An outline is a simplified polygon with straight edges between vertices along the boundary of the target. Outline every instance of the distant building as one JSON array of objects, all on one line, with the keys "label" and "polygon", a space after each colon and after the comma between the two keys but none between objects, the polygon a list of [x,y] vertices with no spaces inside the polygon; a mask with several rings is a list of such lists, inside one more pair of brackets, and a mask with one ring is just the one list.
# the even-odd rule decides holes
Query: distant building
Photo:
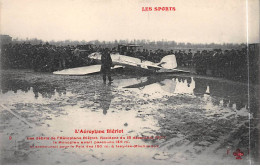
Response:
[{"label": "distant building", "polygon": [[12,42],[12,37],[8,35],[0,35],[0,45],[8,44]]}]

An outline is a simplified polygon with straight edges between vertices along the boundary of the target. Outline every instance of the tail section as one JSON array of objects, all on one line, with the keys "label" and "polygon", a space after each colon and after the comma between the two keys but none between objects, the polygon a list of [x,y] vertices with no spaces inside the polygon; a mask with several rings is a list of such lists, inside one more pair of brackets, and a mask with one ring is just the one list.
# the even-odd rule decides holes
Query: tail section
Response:
[{"label": "tail section", "polygon": [[101,54],[98,52],[93,52],[95,53],[91,53],[88,57],[88,58],[96,60],[101,60]]},{"label": "tail section", "polygon": [[173,69],[177,67],[177,63],[175,55],[168,55],[164,57],[163,57],[158,65],[159,66],[160,66],[165,69]]}]

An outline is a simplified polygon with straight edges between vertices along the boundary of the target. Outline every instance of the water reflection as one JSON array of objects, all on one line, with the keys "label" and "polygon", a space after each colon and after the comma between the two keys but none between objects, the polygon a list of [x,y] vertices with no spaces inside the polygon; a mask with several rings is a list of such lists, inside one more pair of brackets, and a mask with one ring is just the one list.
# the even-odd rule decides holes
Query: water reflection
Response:
[{"label": "water reflection", "polygon": [[207,83],[205,79],[197,79],[195,78],[194,80],[195,84],[195,88],[193,90],[194,95],[203,97],[206,92],[207,88]]},{"label": "water reflection", "polygon": [[165,91],[170,93],[174,93],[176,87],[176,83],[175,80],[167,79],[164,80],[159,82],[160,87]]},{"label": "water reflection", "polygon": [[100,105],[103,110],[103,114],[106,115],[108,110],[109,110],[110,105],[113,98],[112,90],[110,85],[106,85],[108,86],[105,86],[99,90],[99,97]]},{"label": "water reflection", "polygon": [[[179,94],[192,94],[198,97],[203,97],[206,95],[211,97],[210,101],[211,101],[213,105],[217,106],[230,107],[234,107],[238,110],[245,108],[247,108],[248,104],[248,92],[247,94],[248,89],[246,84],[232,83],[231,82],[219,81],[212,79],[185,77],[173,76],[175,77],[163,76],[151,76],[146,78],[146,80],[143,80],[144,82],[135,83],[135,84],[124,87],[125,88],[137,88],[144,92],[143,93],[152,95],[154,92],[167,95],[165,92]],[[255,93],[254,88],[252,88],[250,92]]]},{"label": "water reflection", "polygon": [[[246,84],[240,84],[220,81],[209,79],[201,78],[183,77],[177,76],[157,75],[155,76],[143,77],[139,79],[134,78],[130,79],[122,79],[117,82],[111,86],[107,86],[99,90],[100,94],[100,103],[103,110],[104,115],[107,114],[111,101],[113,98],[112,94],[111,87],[117,86],[124,85],[124,87],[129,89],[133,88],[137,88],[141,91],[144,91],[148,94],[158,93],[155,96],[161,95],[162,96],[167,93],[184,94],[192,94],[198,97],[203,97],[206,95],[211,97],[210,101],[211,101],[213,105],[218,106],[222,105],[224,107],[235,107],[238,111],[248,106],[248,89]],[[4,94],[12,90],[16,94],[18,90],[26,93],[30,92],[31,87],[33,92],[36,99],[41,95],[45,98],[52,98],[57,92],[59,96],[66,95],[66,88],[59,85],[45,82],[37,82],[31,83],[25,80],[20,80],[10,79],[6,77],[2,77],[1,84],[1,93]],[[254,88],[250,88],[250,93],[252,96],[252,100],[254,100],[256,92]],[[252,107],[258,107],[254,105],[253,103]],[[254,108],[255,112],[257,108]],[[254,101],[256,103],[258,101]]]},{"label": "water reflection", "polygon": [[56,94],[57,92],[59,96],[67,94],[66,93],[66,88],[53,84],[45,82],[39,82],[31,83],[27,81],[23,80],[18,80],[3,78],[5,79],[1,79],[1,88],[0,86],[1,92],[2,94],[6,94],[8,91],[12,91],[15,93],[17,93],[17,91],[21,91],[27,93],[31,91],[31,87],[34,94],[34,96],[36,99],[40,96],[38,95],[42,95],[43,98],[50,98]]},{"label": "water reflection", "polygon": [[182,82],[183,83],[187,82],[187,87],[190,87],[191,81],[192,83],[192,78],[190,77],[177,77],[178,81],[178,82]]},{"label": "water reflection", "polygon": [[212,98],[213,96],[213,99],[211,99],[213,105],[219,105],[222,103],[224,107],[228,107],[226,106],[233,107],[234,104],[235,105],[237,110],[241,110],[242,108],[246,107],[248,102],[247,95],[248,95],[247,90],[247,85],[237,84],[231,84],[226,82],[222,82],[214,80],[208,80],[204,79],[194,78],[195,86],[194,91],[194,95],[203,97],[206,93],[208,87],[209,89],[209,93]]},{"label": "water reflection", "polygon": [[30,89],[30,85],[29,82],[20,80],[15,80],[6,78],[2,78],[1,76],[1,93],[5,94],[6,93],[9,91],[14,91],[12,92],[17,93],[18,90],[20,90],[27,93]]}]

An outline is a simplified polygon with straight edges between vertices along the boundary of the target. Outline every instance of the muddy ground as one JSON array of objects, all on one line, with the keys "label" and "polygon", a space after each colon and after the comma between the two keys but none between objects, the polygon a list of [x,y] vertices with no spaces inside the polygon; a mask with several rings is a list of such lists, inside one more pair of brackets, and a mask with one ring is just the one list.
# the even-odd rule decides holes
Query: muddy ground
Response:
[{"label": "muddy ground", "polygon": [[[48,73],[38,73],[28,70],[1,70],[0,113],[0,144],[1,164],[259,164],[259,134],[258,85],[248,87],[246,83],[242,83],[210,77],[206,77],[189,74],[171,74],[149,75],[125,72],[117,72],[113,74],[114,81],[111,85],[102,83],[102,77],[98,74],[87,76],[61,76]],[[151,148],[90,148],[86,149],[66,148],[59,149],[43,148],[30,148],[35,145],[50,145],[52,141],[36,141],[28,140],[27,137],[32,137],[83,136],[81,135],[100,136],[164,137],[160,139],[129,140],[130,144],[147,145],[154,145],[159,147]],[[110,134],[75,134],[75,129],[101,130],[112,129],[123,129],[124,133]],[[244,153],[241,159],[236,159],[237,149]]]}]

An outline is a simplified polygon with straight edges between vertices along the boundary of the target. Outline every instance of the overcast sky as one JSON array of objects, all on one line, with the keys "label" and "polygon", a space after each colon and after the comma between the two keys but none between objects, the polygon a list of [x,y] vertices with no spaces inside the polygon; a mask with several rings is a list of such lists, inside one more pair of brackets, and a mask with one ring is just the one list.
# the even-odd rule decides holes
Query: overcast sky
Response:
[{"label": "overcast sky", "polygon": [[[152,40],[173,40],[177,42],[206,43],[239,43],[247,41],[247,29],[246,0],[1,0],[1,34],[7,34],[15,38],[37,38],[45,40],[84,40],[88,41],[93,40],[147,39]],[[248,0],[249,22],[249,42],[259,42],[259,0]],[[176,7],[176,12],[158,12],[154,11],[148,12],[143,12],[141,7],[158,7]]]}]

